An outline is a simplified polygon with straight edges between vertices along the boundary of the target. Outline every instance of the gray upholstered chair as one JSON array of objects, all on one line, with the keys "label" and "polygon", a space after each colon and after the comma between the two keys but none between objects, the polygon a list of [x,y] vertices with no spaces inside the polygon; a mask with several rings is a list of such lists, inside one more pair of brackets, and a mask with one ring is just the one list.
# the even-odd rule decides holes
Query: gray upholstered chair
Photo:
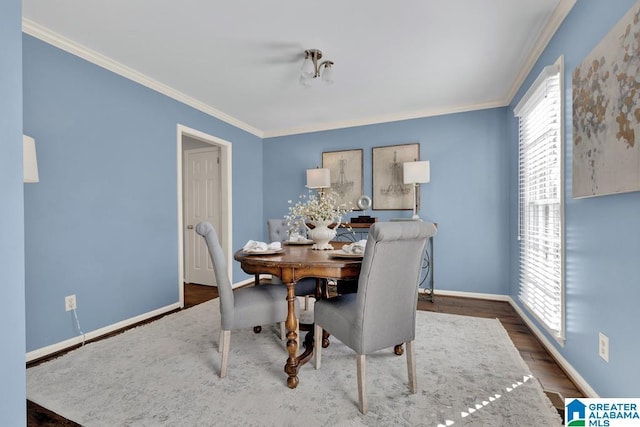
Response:
[{"label": "gray upholstered chair", "polygon": [[212,262],[217,284],[220,304],[221,326],[219,349],[221,353],[220,378],[224,378],[226,375],[230,341],[230,331],[265,324],[283,323],[286,319],[288,311],[286,298],[287,294],[286,287],[276,284],[265,284],[237,289],[232,288],[227,271],[226,260],[215,230],[211,224],[206,222],[202,222],[196,225],[196,232],[204,238],[207,245]]},{"label": "gray upholstered chair", "polygon": [[282,242],[289,239],[290,232],[288,224],[286,219],[268,219],[267,223],[269,238],[271,242]]},{"label": "gray upholstered chair", "polygon": [[417,386],[414,349],[416,308],[420,273],[428,239],[436,233],[435,224],[417,221],[405,222],[383,222],[372,225],[370,229],[359,278],[357,293],[344,295],[316,302],[315,307],[314,353],[316,370],[320,368],[322,331],[324,329],[357,353],[357,369],[359,408],[364,415],[367,411],[365,369],[366,355],[405,342],[410,391],[415,394]]}]

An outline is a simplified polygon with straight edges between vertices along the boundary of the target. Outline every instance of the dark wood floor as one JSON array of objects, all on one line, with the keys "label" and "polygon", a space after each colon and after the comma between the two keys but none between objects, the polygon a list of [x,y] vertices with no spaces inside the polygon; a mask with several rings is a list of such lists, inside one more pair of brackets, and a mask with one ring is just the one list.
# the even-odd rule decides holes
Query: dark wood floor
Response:
[{"label": "dark wood floor", "polygon": [[[427,301],[426,297],[421,295],[418,302],[418,309],[422,310],[487,318],[498,318],[507,331],[515,346],[535,377],[539,380],[547,394],[560,410],[564,408],[560,397],[584,397],[583,393],[577,388],[528,328],[508,302],[493,301],[456,297],[440,296],[436,295],[433,302]],[[77,426],[80,425],[64,418],[32,402],[27,401],[27,426]],[[217,297],[217,289],[213,287],[186,284],[184,293],[185,309]],[[27,367],[34,365],[30,363]]]}]

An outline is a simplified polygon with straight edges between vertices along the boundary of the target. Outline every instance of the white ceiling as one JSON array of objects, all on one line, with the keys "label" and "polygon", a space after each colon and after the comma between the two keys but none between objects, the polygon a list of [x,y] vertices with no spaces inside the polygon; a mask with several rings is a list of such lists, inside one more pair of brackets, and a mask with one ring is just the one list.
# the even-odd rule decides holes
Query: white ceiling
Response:
[{"label": "white ceiling", "polygon": [[[297,133],[500,106],[508,104],[542,50],[576,0],[324,0],[315,2],[300,0],[180,0],[23,0],[23,28],[26,32],[156,89],[262,137]],[[305,49],[322,49],[325,58],[334,61],[334,84],[328,86],[319,81],[311,88],[304,88],[298,81]]]}]

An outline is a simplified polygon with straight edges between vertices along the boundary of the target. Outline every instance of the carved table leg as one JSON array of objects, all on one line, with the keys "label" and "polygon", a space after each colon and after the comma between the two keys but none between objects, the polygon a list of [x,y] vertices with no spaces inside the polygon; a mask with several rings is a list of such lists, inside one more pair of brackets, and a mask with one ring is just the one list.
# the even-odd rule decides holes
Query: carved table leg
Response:
[{"label": "carved table leg", "polygon": [[287,343],[286,345],[289,356],[284,367],[284,371],[288,374],[287,382],[288,388],[296,388],[299,382],[297,375],[299,367],[299,362],[297,356],[298,346],[296,330],[297,322],[295,314],[295,283],[287,283],[287,291],[288,313],[285,324],[287,329]]}]

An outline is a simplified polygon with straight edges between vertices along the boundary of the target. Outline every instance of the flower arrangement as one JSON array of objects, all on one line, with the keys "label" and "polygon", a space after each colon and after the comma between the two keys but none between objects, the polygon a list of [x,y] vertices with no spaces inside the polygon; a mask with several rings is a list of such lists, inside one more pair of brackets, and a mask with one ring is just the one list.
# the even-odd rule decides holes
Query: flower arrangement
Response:
[{"label": "flower arrangement", "polygon": [[295,229],[301,229],[306,222],[317,222],[321,221],[340,222],[343,215],[352,211],[352,208],[338,204],[338,195],[334,192],[327,192],[318,194],[300,195],[297,203],[293,204],[292,200],[288,200],[289,206],[289,214],[284,216],[290,228]]}]

